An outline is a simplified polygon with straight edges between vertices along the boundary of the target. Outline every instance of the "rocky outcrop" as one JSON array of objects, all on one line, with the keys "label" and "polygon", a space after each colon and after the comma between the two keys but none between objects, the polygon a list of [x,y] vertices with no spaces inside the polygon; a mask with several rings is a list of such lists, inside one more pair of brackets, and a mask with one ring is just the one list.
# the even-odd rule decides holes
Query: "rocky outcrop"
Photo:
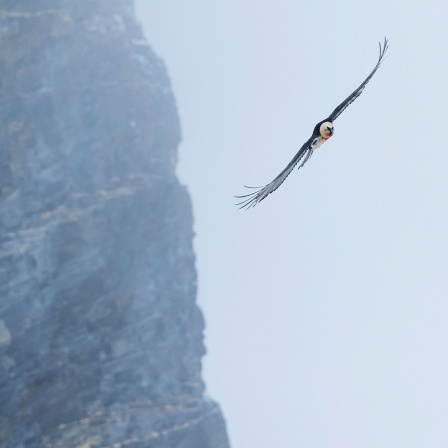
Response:
[{"label": "rocky outcrop", "polygon": [[133,17],[133,6],[130,0],[4,0],[0,1],[0,304],[0,446],[8,448],[27,447],[75,447],[228,448],[224,421],[217,405],[205,397],[200,365],[203,354],[203,318],[196,304],[196,276],[192,246],[192,217],[189,196],[174,174],[180,133],[174,98],[164,66],[148,45]]}]

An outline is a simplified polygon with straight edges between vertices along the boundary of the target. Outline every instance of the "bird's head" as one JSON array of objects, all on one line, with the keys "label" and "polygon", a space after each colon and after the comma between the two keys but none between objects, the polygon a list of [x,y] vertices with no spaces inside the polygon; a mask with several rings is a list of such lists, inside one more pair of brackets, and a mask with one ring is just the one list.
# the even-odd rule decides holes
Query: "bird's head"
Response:
[{"label": "bird's head", "polygon": [[320,125],[319,133],[320,132],[321,137],[325,138],[326,139],[330,138],[333,135],[334,131],[334,127],[332,122],[326,121]]}]

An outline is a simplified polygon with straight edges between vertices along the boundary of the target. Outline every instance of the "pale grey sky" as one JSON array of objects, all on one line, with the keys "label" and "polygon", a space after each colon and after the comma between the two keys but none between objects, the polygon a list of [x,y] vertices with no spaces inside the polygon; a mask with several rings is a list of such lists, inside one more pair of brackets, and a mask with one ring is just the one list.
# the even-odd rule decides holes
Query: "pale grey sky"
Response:
[{"label": "pale grey sky", "polygon": [[[199,301],[207,321],[204,372],[209,394],[222,404],[233,448],[273,447],[340,448],[446,448],[448,441],[448,362],[446,358],[448,335],[447,273],[448,257],[448,158],[445,139],[448,63],[448,3],[440,1],[354,1],[231,0],[213,2],[202,0],[136,0],[138,16],[155,51],[165,60],[177,100],[183,132],[178,173],[192,195],[195,217],[197,265],[199,273]],[[300,171],[294,171],[281,188],[249,212],[237,211],[232,195],[245,193],[242,184],[261,185],[271,181],[287,164],[318,122],[327,116],[371,71],[377,59],[378,43],[386,35],[390,41],[389,55],[361,96],[335,121],[335,134]]]}]

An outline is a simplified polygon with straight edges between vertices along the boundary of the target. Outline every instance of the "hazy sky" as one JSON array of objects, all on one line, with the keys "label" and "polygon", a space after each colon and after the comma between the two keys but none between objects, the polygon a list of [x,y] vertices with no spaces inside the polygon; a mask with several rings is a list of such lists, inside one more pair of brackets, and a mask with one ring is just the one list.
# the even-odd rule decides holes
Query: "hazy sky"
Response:
[{"label": "hazy sky", "polygon": [[[448,87],[448,3],[444,1],[343,1],[241,0],[211,1],[199,0],[136,0],[138,16],[155,51],[166,61],[177,100],[183,132],[178,173],[192,195],[195,218],[197,265],[199,273],[199,301],[207,319],[206,344],[209,352],[204,361],[204,372],[209,394],[222,405],[233,448],[275,447],[284,448],[446,448],[448,443],[448,272],[448,160],[446,139]],[[335,134],[300,171],[294,171],[279,190],[249,212],[237,211],[232,195],[245,193],[242,185],[262,185],[272,180],[288,163],[319,121],[327,116],[366,77],[376,63],[379,41],[386,35],[390,41],[389,55],[361,96],[335,121]]]}]

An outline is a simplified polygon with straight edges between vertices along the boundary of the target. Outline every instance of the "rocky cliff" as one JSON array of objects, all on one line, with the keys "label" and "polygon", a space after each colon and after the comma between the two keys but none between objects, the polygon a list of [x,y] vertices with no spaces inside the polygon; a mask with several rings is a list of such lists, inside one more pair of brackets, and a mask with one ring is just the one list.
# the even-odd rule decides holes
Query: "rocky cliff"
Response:
[{"label": "rocky cliff", "polygon": [[189,196],[174,174],[180,135],[175,103],[164,65],[147,44],[134,18],[132,0],[0,0],[0,447],[75,447],[228,448],[224,421],[217,405],[204,397],[204,385],[201,378],[201,358],[204,354],[202,314],[196,304],[196,276],[192,246],[192,217]]}]

